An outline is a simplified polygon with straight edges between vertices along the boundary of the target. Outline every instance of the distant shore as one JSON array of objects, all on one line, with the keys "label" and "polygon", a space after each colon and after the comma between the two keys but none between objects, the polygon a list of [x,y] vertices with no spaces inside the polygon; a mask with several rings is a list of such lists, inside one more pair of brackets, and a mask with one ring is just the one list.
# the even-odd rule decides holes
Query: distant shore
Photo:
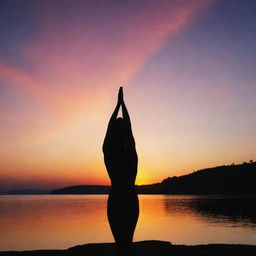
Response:
[{"label": "distant shore", "polygon": [[[169,177],[158,183],[143,185],[135,185],[138,194],[159,194],[182,195],[227,195],[250,196],[256,196],[256,188],[255,184],[256,176],[256,162],[250,161],[249,163],[225,165],[208,168],[192,172],[185,175]],[[0,190],[0,195],[35,195],[52,194],[56,195],[75,194],[95,194],[109,194],[111,187],[106,185],[76,185],[51,190],[38,188],[28,189],[18,189]]]},{"label": "distant shore", "polygon": [[[138,194],[162,194],[185,195],[233,195],[256,196],[256,190],[255,184],[256,176],[256,162],[250,161],[252,162],[235,165],[235,164],[226,166],[224,165],[200,170],[184,175],[177,177],[168,177],[159,183],[144,185],[137,185],[136,190]],[[82,185],[78,186],[72,186],[53,190],[50,194],[108,194],[110,190],[110,186],[90,185]]]},{"label": "distant shore", "polygon": [[[130,255],[139,256],[143,255],[152,256],[163,256],[167,255],[178,256],[188,256],[192,255],[201,256],[251,256],[256,255],[256,245],[247,245],[225,244],[193,245],[195,246],[179,245],[173,245],[169,242],[163,241],[142,241],[134,243]],[[83,256],[89,256],[93,255],[104,256],[108,256],[113,255],[114,247],[113,243],[97,243],[93,244],[88,244],[76,246],[65,250],[44,250],[22,251],[14,251],[0,252],[0,256],[57,256]]]}]

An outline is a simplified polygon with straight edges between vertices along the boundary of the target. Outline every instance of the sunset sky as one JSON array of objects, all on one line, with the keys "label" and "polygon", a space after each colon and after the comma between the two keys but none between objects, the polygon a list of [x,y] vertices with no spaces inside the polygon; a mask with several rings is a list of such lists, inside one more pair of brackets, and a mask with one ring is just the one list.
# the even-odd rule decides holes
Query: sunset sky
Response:
[{"label": "sunset sky", "polygon": [[0,0],[0,190],[27,188],[55,188],[64,186],[84,184],[110,184],[103,160],[102,145],[109,119],[115,105],[119,86],[123,84],[126,103],[130,114],[139,160],[137,184],[144,184],[158,182],[169,176],[180,175],[203,168],[247,161],[256,158],[256,7],[256,1],[252,0],[111,0],[70,1],[34,0],[19,1]]}]

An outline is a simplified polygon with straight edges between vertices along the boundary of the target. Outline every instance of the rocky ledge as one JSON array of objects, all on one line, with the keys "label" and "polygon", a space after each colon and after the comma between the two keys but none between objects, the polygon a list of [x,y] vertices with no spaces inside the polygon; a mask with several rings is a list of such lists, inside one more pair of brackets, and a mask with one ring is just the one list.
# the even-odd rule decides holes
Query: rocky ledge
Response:
[{"label": "rocky ledge", "polygon": [[[195,246],[179,245],[173,245],[169,242],[161,241],[140,241],[133,244],[132,251],[128,254],[135,256],[168,256],[166,255],[175,256],[256,256],[256,246],[252,245],[223,244],[193,245]],[[44,250],[22,251],[12,251],[0,252],[0,256],[68,256],[109,256],[114,255],[114,243],[99,243],[97,244],[90,244],[80,245],[64,250]]]}]

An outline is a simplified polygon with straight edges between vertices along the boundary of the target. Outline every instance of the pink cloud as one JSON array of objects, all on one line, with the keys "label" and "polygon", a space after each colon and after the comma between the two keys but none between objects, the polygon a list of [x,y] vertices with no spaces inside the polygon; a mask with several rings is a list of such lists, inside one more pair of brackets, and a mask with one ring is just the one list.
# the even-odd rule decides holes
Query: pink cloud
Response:
[{"label": "pink cloud", "polygon": [[[165,1],[146,1],[67,1],[51,1],[41,7],[42,13],[37,36],[25,45],[22,53],[27,65],[22,70],[16,67],[9,66],[4,63],[0,65],[0,78],[4,80],[6,84],[14,89],[23,91],[33,106],[43,108],[45,112],[33,120],[33,126],[28,120],[29,132],[25,133],[18,126],[16,130],[5,131],[11,136],[16,133],[28,142],[38,141],[40,137],[44,139],[46,135],[53,133],[61,129],[65,130],[77,120],[86,120],[91,123],[99,124],[95,121],[109,102],[107,102],[115,88],[120,84],[125,84],[140,70],[149,58],[174,37],[192,23],[196,16],[200,14],[212,1],[199,0],[189,1],[185,0]],[[49,118],[48,126],[44,135],[39,134],[43,119]],[[41,155],[46,149],[40,145],[34,151],[39,150]],[[13,148],[8,151],[12,157]],[[96,126],[90,130],[96,130],[100,128]],[[37,139],[25,139],[29,137]],[[57,143],[63,143],[60,139]]]},{"label": "pink cloud", "polygon": [[122,83],[126,81],[134,75],[146,61],[154,53],[187,25],[191,23],[193,18],[212,1],[186,1],[181,0],[177,1],[161,1],[161,5],[156,1],[129,2],[129,7],[114,2],[101,8],[97,3],[81,2],[76,9],[67,10],[67,6],[59,6],[57,1],[44,10],[45,14],[41,21],[42,25],[38,36],[25,49],[24,54],[40,79],[44,81],[56,94],[60,89],[68,93],[86,93],[97,86],[101,88]]},{"label": "pink cloud", "polygon": [[25,91],[32,98],[59,111],[69,106],[71,110],[73,106],[88,106],[92,93],[95,98],[100,97],[109,89],[126,82],[140,69],[147,60],[151,56],[169,40],[191,23],[195,16],[199,13],[213,1],[195,0],[196,1],[178,0],[174,1],[163,1],[159,2],[153,1],[130,2],[128,7],[112,0],[108,5],[85,1],[75,1],[75,5],[56,2],[50,2],[42,6],[41,25],[37,37],[27,44],[23,52],[24,57],[31,68],[24,71],[4,65],[0,65],[0,76],[4,76],[12,84]]},{"label": "pink cloud", "polygon": [[79,1],[66,7],[65,3],[53,2],[43,5],[40,26],[37,37],[27,44],[22,53],[31,69],[22,70],[2,64],[0,68],[0,77],[4,78],[9,84],[26,93],[28,97],[47,109],[52,115],[56,115],[63,128],[63,122],[73,121],[77,117],[89,112],[90,108],[100,107],[104,102],[107,94],[120,84],[124,84],[137,73],[147,60],[151,56],[168,41],[192,22],[196,15],[200,14],[212,1],[197,0],[193,1],[179,0],[175,1],[161,1],[161,3],[154,1],[131,2],[126,6],[114,1],[103,7],[95,2]]}]

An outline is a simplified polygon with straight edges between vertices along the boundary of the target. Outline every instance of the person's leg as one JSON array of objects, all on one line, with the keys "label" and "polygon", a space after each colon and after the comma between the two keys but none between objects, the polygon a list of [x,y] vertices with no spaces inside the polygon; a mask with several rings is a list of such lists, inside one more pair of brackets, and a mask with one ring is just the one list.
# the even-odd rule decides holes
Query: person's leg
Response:
[{"label": "person's leg", "polygon": [[118,191],[112,190],[110,193],[108,200],[108,208],[107,210],[108,214],[108,218],[112,233],[114,237],[116,243],[116,247],[118,251],[128,251],[132,243],[134,231],[136,226],[139,214],[139,207],[138,198],[135,190],[124,191],[116,190]]}]

